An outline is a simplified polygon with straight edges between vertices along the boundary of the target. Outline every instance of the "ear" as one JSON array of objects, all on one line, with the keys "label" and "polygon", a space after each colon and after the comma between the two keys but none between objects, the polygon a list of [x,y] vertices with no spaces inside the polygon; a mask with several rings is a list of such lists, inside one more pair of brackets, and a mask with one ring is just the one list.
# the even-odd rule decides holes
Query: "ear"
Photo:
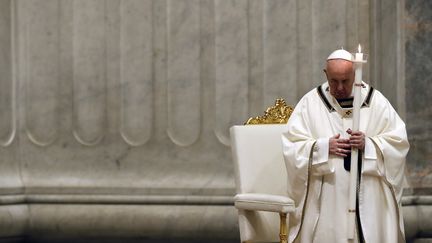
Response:
[{"label": "ear", "polygon": [[328,81],[328,74],[326,69],[323,69],[324,74],[325,73],[327,79]]}]

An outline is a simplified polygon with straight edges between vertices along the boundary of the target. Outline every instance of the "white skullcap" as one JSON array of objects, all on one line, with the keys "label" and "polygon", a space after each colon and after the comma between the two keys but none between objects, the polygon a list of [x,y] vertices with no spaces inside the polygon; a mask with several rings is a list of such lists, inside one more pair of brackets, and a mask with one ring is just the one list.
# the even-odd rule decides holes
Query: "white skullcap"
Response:
[{"label": "white skullcap", "polygon": [[340,59],[346,60],[349,61],[353,62],[353,58],[352,54],[347,51],[343,49],[340,49],[333,52],[328,56],[327,60]]}]

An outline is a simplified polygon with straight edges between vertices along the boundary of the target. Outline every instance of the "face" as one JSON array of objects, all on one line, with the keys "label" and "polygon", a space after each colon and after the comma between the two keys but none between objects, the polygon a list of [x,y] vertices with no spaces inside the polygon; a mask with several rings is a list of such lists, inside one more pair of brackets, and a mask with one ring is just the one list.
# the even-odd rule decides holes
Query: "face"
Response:
[{"label": "face", "polygon": [[351,97],[351,94],[354,81],[354,71],[352,62],[341,59],[336,59],[327,61],[326,69],[324,71],[327,77],[330,89],[330,94],[337,99],[347,98]]}]

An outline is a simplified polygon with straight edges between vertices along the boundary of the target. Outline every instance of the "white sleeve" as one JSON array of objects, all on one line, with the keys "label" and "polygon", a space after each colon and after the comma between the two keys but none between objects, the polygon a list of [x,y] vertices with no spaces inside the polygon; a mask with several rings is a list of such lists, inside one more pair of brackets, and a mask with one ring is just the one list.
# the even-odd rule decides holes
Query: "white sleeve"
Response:
[{"label": "white sleeve", "polygon": [[384,170],[385,172],[384,165],[382,159],[378,159],[377,155],[377,151],[375,147],[375,145],[370,138],[366,138],[365,141],[364,158],[362,168],[363,166],[362,173],[366,175],[377,176],[384,176],[385,174]]},{"label": "white sleeve", "polygon": [[319,138],[316,142],[313,153],[312,169],[312,173],[315,175],[323,175],[327,174],[334,173],[334,169],[333,165],[329,162],[329,138]]}]

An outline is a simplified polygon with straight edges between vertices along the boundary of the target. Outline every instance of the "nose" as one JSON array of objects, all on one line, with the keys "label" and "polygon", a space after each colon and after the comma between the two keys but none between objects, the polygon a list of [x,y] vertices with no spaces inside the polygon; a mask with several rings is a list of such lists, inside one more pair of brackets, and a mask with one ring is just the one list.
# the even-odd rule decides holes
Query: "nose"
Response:
[{"label": "nose", "polygon": [[337,85],[337,89],[338,91],[342,91],[343,89],[343,85],[340,81]]}]

